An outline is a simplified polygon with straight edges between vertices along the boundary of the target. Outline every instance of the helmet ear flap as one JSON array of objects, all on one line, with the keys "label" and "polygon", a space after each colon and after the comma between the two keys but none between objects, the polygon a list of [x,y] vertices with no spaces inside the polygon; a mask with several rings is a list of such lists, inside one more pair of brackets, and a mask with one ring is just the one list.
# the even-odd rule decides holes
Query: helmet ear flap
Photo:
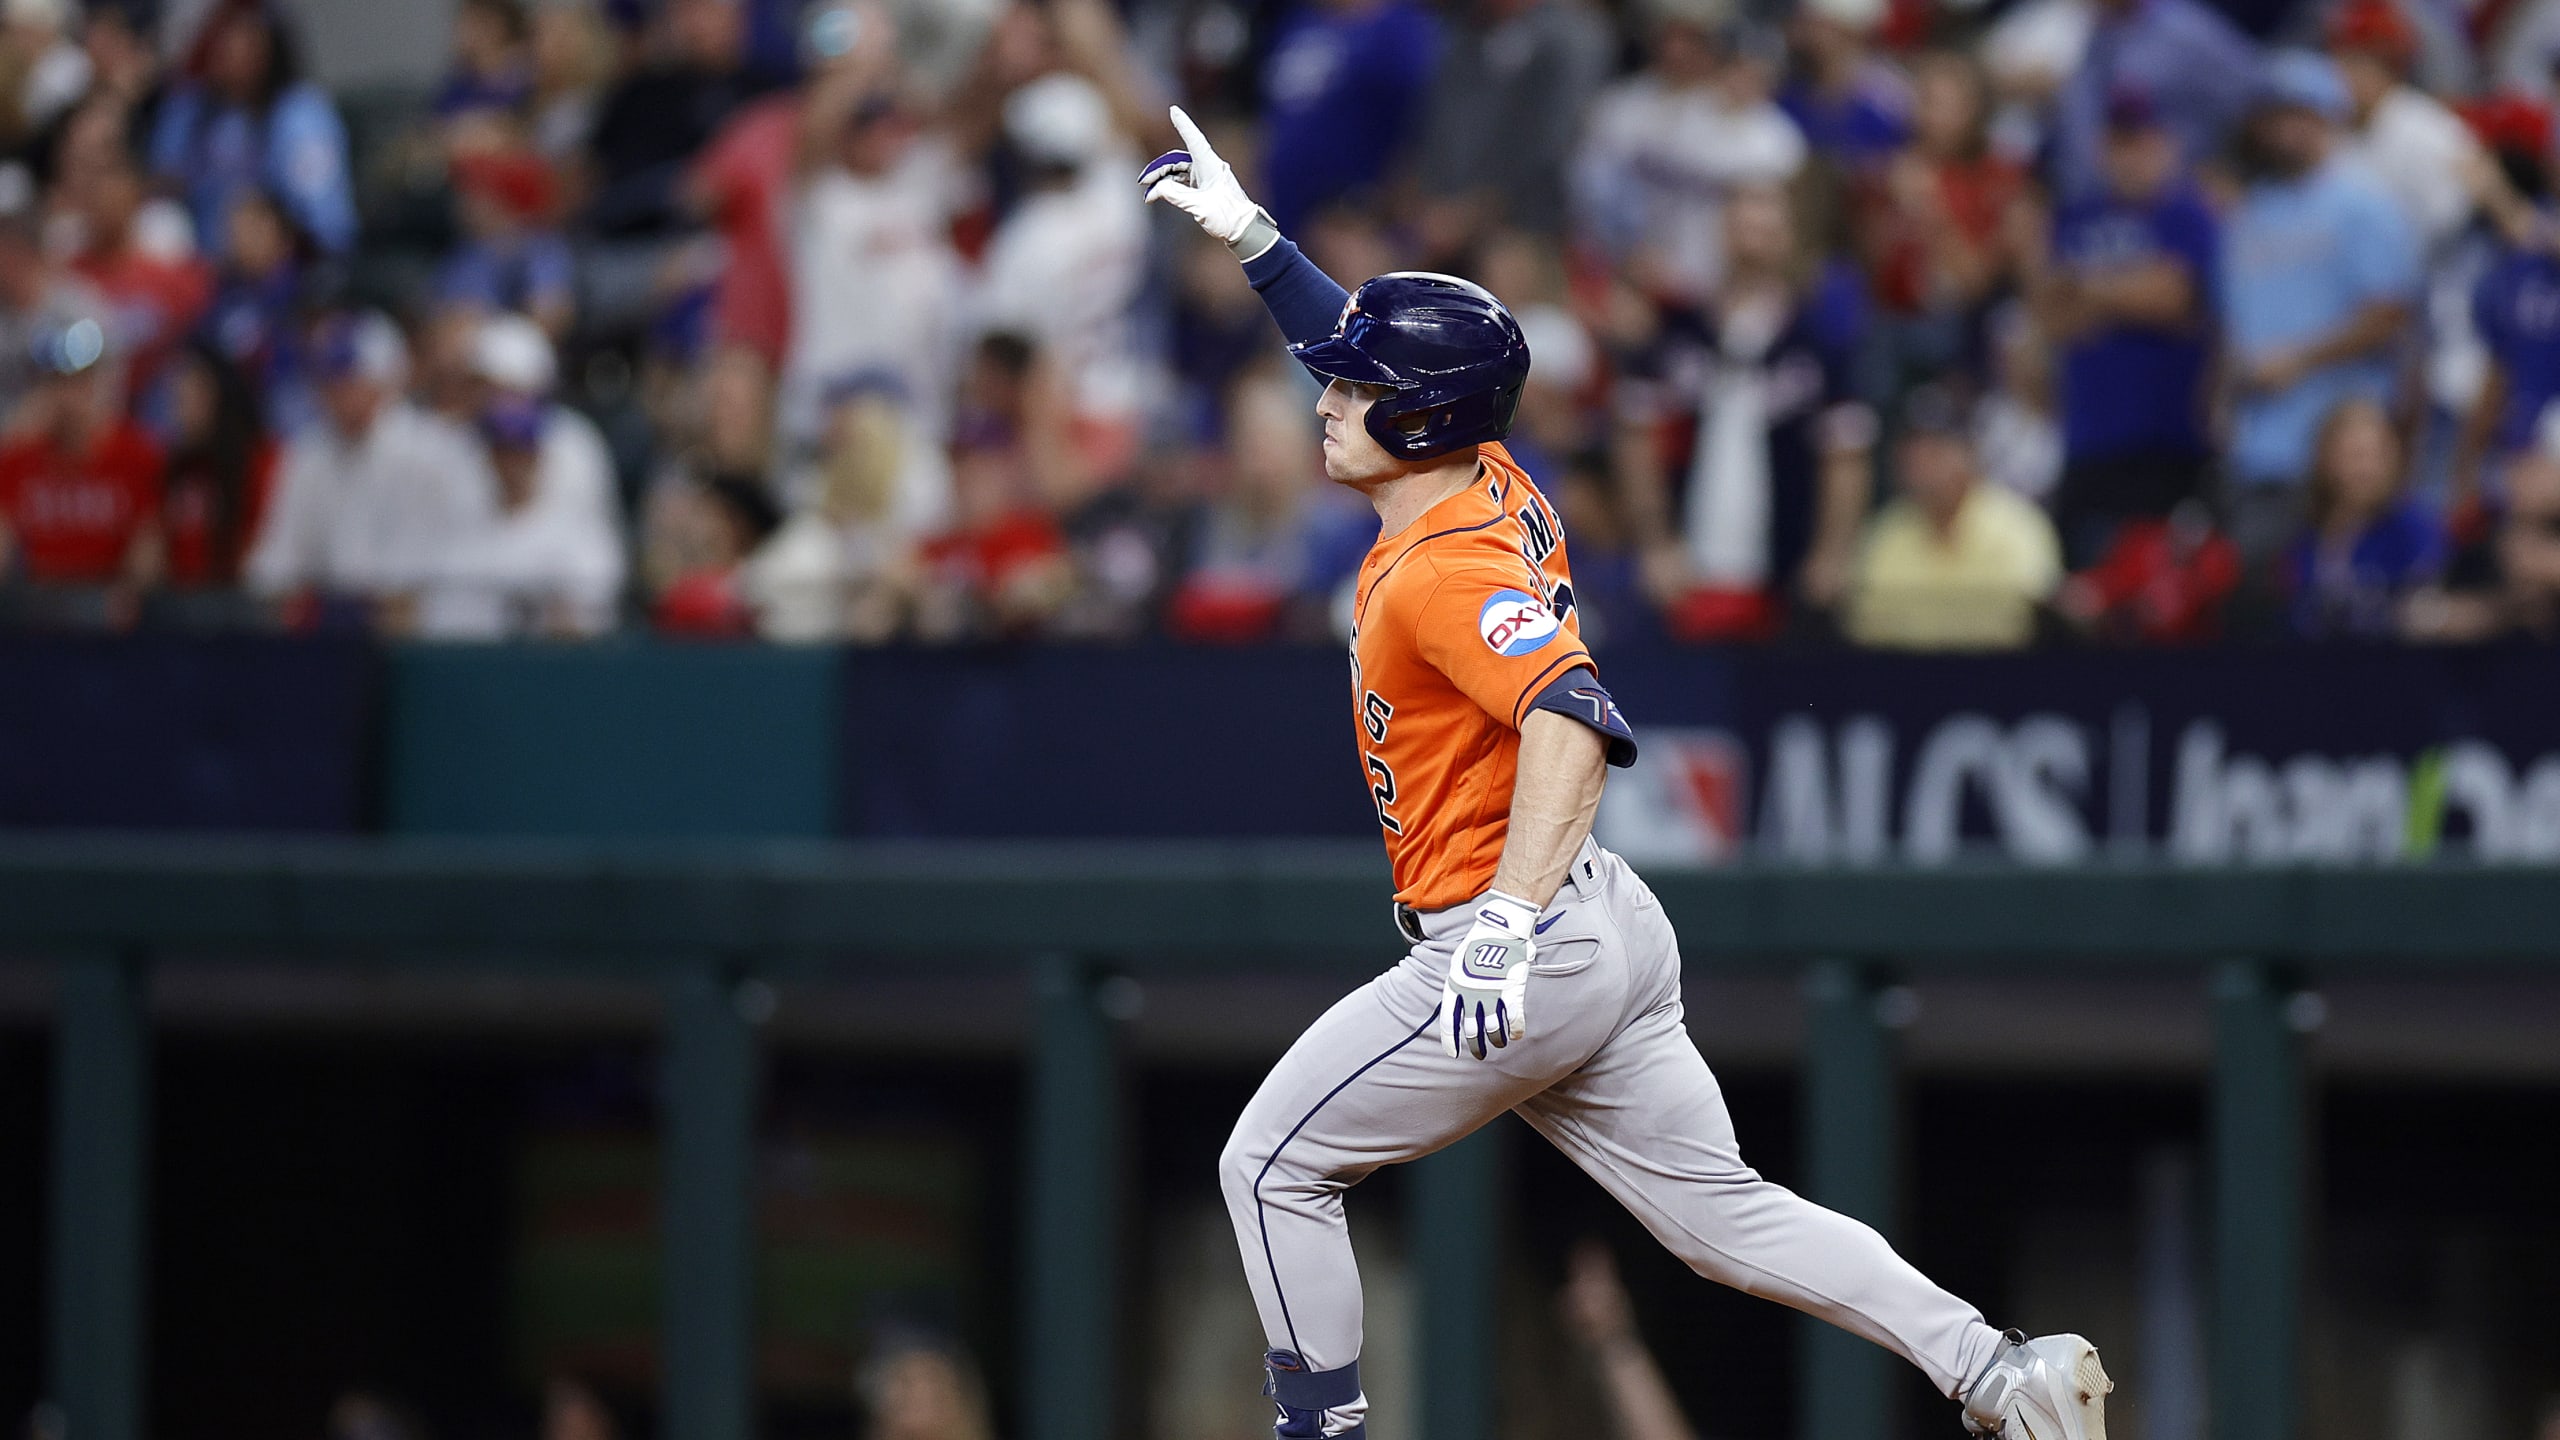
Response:
[{"label": "helmet ear flap", "polygon": [[1407,460],[1428,459],[1506,435],[1519,402],[1521,385],[1515,384],[1497,392],[1464,397],[1442,404],[1397,412],[1387,411],[1385,400],[1372,407],[1365,419],[1365,429],[1390,453]]},{"label": "helmet ear flap", "polygon": [[1390,400],[1383,399],[1371,406],[1365,418],[1365,427],[1374,439],[1391,454],[1406,460],[1427,458],[1431,452],[1432,425],[1427,411],[1400,411],[1392,409]]}]

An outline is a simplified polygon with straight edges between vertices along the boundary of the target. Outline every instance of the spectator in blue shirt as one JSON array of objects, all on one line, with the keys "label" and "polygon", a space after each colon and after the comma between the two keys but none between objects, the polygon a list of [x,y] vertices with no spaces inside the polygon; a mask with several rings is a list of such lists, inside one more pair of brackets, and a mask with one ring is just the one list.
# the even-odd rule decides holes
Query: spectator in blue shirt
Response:
[{"label": "spectator in blue shirt", "polygon": [[440,305],[492,313],[518,310],[532,317],[556,340],[566,334],[574,315],[574,263],[568,243],[556,224],[552,178],[543,159],[528,150],[467,156],[453,167],[466,242],[446,260],[436,287]]},{"label": "spectator in blue shirt", "polygon": [[2505,455],[2533,444],[2554,401],[2560,399],[2560,257],[2540,246],[2510,248],[2482,278],[2474,294],[2475,326],[2490,355],[2493,371],[2483,394],[2489,413],[2489,444],[2492,454]]},{"label": "spectator in blue shirt", "polygon": [[1325,204],[1377,184],[1417,125],[1437,59],[1438,37],[1434,19],[1414,0],[1310,0],[1281,24],[1264,69],[1265,123],[1264,183],[1257,193],[1284,233],[1292,233]]},{"label": "spectator in blue shirt", "polygon": [[2285,567],[2293,629],[2303,638],[2386,638],[2396,633],[2402,601],[2441,574],[2447,557],[2446,536],[2433,514],[2404,494],[2402,449],[2389,416],[2375,400],[2359,397],[2339,402],[2321,422],[2309,492],[2309,519],[2288,548]]},{"label": "spectator in blue shirt", "polygon": [[2190,163],[2213,156],[2249,108],[2259,80],[2260,57],[2254,44],[2217,10],[2200,0],[2095,0],[2095,19],[2081,64],[2057,97],[2052,150],[2054,190],[2063,198],[2077,198],[2102,190],[2105,117],[2111,97],[2136,91],[2150,97]]},{"label": "spectator in blue shirt", "polygon": [[305,369],[300,332],[303,322],[305,275],[311,247],[272,195],[255,188],[243,192],[228,215],[214,297],[198,326],[198,333],[221,358],[248,378],[261,401],[270,433],[293,435],[317,417],[318,402]]},{"label": "spectator in blue shirt", "polygon": [[2061,346],[2060,406],[2066,463],[2055,498],[2056,521],[2073,565],[2083,565],[2102,552],[2117,521],[2164,515],[2201,492],[2211,447],[2204,425],[2217,221],[2187,175],[2178,144],[2147,94],[2127,91],[2111,101],[2104,150],[2105,189],[2059,209],[2048,246],[2021,245],[2023,287],[2048,336]]},{"label": "spectator in blue shirt", "polygon": [[[2560,227],[2549,207],[2548,116],[2527,115],[2530,143],[2499,143],[2496,159],[2512,185],[2535,209],[2520,213],[2518,243],[2508,243],[2476,284],[2471,301],[2474,329],[2489,357],[2488,373],[2472,411],[2454,471],[2453,505],[2457,511],[2480,496],[2482,478],[2495,478],[2501,460],[2536,445],[2548,425],[2560,425],[2560,412],[2552,408],[2560,399],[2560,254],[2550,240]],[[2483,477],[2483,459],[2490,461],[2490,475]]]},{"label": "spectator in blue shirt", "polygon": [[531,24],[521,0],[462,0],[455,13],[453,63],[435,93],[432,109],[439,120],[448,120],[483,112],[514,113],[523,107],[531,92],[531,67],[527,51]]},{"label": "spectator in blue shirt", "polygon": [[149,148],[153,173],[177,186],[189,206],[199,238],[221,237],[233,204],[244,191],[262,187],[278,198],[298,228],[330,255],[345,253],[356,239],[357,223],[349,178],[347,138],[338,113],[324,90],[301,79],[296,45],[281,20],[251,0],[231,0],[207,22],[200,75],[175,88],[160,108]]},{"label": "spectator in blue shirt", "polygon": [[2295,51],[2270,66],[2267,93],[2251,117],[2248,139],[2253,179],[2228,221],[2218,279],[2233,393],[2233,426],[2228,455],[2232,535],[2247,560],[2262,561],[2293,530],[2322,418],[2350,397],[2387,400],[2393,392],[2397,353],[2411,327],[2420,266],[2414,236],[2396,204],[2367,172],[2331,154],[2336,124],[2349,104],[2343,84],[2324,57]]},{"label": "spectator in blue shirt", "polygon": [[1802,0],[1790,23],[1788,37],[1800,60],[1799,74],[1779,91],[1778,104],[1800,129],[1812,150],[1855,172],[1881,166],[1910,140],[1912,100],[1909,85],[1897,69],[1874,55],[1869,41],[1888,13],[1885,0]]}]

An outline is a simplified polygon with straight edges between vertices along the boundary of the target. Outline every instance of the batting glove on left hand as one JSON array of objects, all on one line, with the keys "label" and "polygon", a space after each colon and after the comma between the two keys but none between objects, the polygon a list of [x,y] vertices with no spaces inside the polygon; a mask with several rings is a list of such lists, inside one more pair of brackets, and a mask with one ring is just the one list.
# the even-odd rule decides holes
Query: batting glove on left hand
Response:
[{"label": "batting glove on left hand", "polygon": [[1278,231],[1266,213],[1250,199],[1228,163],[1220,156],[1184,110],[1172,106],[1169,116],[1187,149],[1167,152],[1149,163],[1140,177],[1147,202],[1162,201],[1190,216],[1203,230],[1236,249],[1240,259],[1251,260],[1277,239]]},{"label": "batting glove on left hand", "polygon": [[1525,1000],[1539,907],[1499,891],[1490,891],[1477,902],[1475,920],[1451,960],[1442,1000],[1441,1024],[1444,1053],[1455,1059],[1463,1047],[1479,1060],[1486,1058],[1488,1045],[1499,1049],[1526,1035]]}]

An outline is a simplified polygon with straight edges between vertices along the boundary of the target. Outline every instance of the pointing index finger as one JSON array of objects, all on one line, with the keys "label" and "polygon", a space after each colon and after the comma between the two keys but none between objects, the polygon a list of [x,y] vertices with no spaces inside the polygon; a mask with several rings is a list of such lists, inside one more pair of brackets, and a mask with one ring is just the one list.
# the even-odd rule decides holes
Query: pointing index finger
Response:
[{"label": "pointing index finger", "polygon": [[1214,149],[1195,123],[1179,105],[1170,108],[1170,117],[1176,130],[1195,159],[1214,161],[1217,157]]}]

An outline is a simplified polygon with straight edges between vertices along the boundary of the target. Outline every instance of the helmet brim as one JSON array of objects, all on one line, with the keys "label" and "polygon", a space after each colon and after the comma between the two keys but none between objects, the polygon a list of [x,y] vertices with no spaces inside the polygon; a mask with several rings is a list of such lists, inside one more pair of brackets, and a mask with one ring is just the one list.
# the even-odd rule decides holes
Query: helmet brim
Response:
[{"label": "helmet brim", "polygon": [[1401,390],[1412,382],[1398,376],[1392,369],[1364,352],[1339,334],[1317,341],[1290,347],[1290,354],[1317,376]]}]

